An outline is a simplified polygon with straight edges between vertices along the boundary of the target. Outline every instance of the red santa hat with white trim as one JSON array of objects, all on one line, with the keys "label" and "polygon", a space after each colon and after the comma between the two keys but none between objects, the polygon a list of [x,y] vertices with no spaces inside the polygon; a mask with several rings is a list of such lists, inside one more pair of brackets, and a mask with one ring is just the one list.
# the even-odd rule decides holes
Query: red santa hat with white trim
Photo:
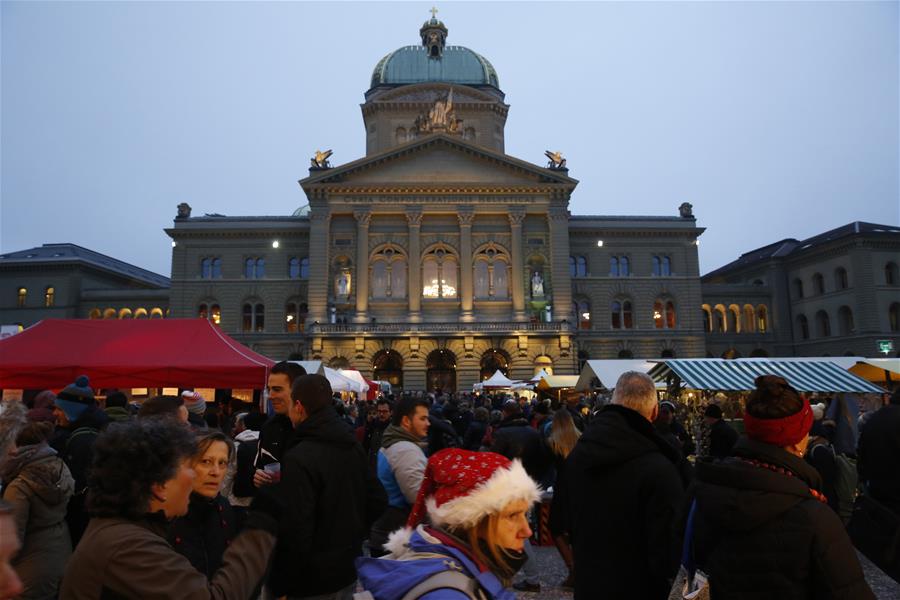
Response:
[{"label": "red santa hat with white trim", "polygon": [[428,461],[422,483],[407,523],[407,527],[416,527],[423,519],[426,514],[432,524],[439,527],[466,528],[474,526],[485,516],[498,513],[510,502],[523,499],[532,504],[540,499],[541,489],[527,473],[519,460],[510,460],[499,454],[488,452],[476,452],[452,448],[435,453]]}]

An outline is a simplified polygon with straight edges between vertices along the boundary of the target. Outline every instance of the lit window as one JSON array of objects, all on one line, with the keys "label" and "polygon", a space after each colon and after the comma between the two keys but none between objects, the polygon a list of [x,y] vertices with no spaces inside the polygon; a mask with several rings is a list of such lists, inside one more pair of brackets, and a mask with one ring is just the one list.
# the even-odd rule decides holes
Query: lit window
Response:
[{"label": "lit window", "polygon": [[438,248],[427,255],[423,264],[423,296],[427,298],[455,298],[457,294],[457,264],[455,258],[442,248]]},{"label": "lit window", "polygon": [[260,332],[264,331],[264,305],[260,303],[253,304],[249,303],[244,303],[242,313],[242,332]]},{"label": "lit window", "polygon": [[674,303],[670,301],[657,300],[654,304],[653,315],[654,324],[657,329],[674,329],[676,324],[676,317]]},{"label": "lit window", "polygon": [[27,293],[27,289],[24,287],[19,287],[17,294],[17,307],[24,307],[26,302]]},{"label": "lit window", "polygon": [[55,302],[55,290],[53,286],[48,286],[45,291],[45,307],[53,307]]}]

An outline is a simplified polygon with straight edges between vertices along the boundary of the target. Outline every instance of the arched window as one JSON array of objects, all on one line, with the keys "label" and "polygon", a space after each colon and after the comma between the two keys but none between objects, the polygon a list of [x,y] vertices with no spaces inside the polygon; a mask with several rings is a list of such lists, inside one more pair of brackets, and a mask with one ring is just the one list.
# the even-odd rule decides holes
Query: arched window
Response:
[{"label": "arched window", "polygon": [[404,255],[398,247],[386,246],[379,250],[372,257],[370,282],[371,297],[376,299],[395,298],[406,298],[406,275],[407,263]]},{"label": "arched window", "polygon": [[825,293],[825,289],[824,278],[820,273],[815,273],[813,276],[813,289],[815,295],[821,295]]},{"label": "arched window", "polygon": [[212,263],[212,278],[217,279],[222,278],[222,262],[221,258],[213,258]]},{"label": "arched window", "polygon": [[250,279],[254,278],[255,270],[255,258],[248,258],[245,260],[244,277]]},{"label": "arched window", "polygon": [[296,279],[300,277],[300,259],[297,257],[291,257],[289,260],[289,278]]},{"label": "arched window", "polygon": [[328,362],[328,367],[334,369],[350,369],[351,365],[350,361],[346,358],[341,356],[336,356],[331,358]]},{"label": "arched window", "polygon": [[658,256],[652,256],[652,275],[657,276],[661,275],[661,270],[660,257]]},{"label": "arched window", "polygon": [[100,319],[102,315],[100,310],[97,308],[95,308],[90,311],[89,315],[89,319]]},{"label": "arched window", "polygon": [[[542,371],[542,370],[549,375],[553,375],[553,361],[548,355],[538,355],[533,362],[533,374],[536,375]],[[578,353],[581,358],[582,353],[587,354],[582,351]]]},{"label": "arched window", "polygon": [[891,286],[900,284],[900,274],[898,274],[898,265],[893,262],[889,262],[885,265],[884,272],[885,280],[885,284]]},{"label": "arched window", "polygon": [[733,348],[731,348],[722,353],[721,358],[729,360],[740,358],[741,356],[740,352]]},{"label": "arched window", "polygon": [[809,333],[809,326],[807,318],[802,314],[797,317],[798,334],[802,340],[808,340],[810,336]]},{"label": "arched window", "polygon": [[611,326],[614,329],[633,329],[632,305],[631,301],[627,299],[618,299],[612,301],[610,306]]},{"label": "arched window", "polygon": [[570,256],[569,259],[569,263],[570,277],[574,277],[573,278],[577,276],[576,265],[576,261],[574,256]]},{"label": "arched window", "polygon": [[425,298],[457,298],[457,261],[447,248],[439,246],[426,254],[423,263],[423,289],[422,293]]},{"label": "arched window", "polygon": [[618,275],[622,277],[626,277],[630,275],[630,264],[629,260],[627,256],[618,256]]},{"label": "arched window", "polygon": [[741,331],[740,325],[741,321],[740,308],[735,304],[733,304],[728,306],[728,311],[727,315],[728,319],[728,331],[735,333],[740,333]]},{"label": "arched window", "polygon": [[130,308],[123,308],[119,310],[118,318],[121,319],[128,319],[132,318],[133,314]]},{"label": "arched window", "polygon": [[304,325],[308,310],[306,305],[295,300],[291,300],[285,304],[285,317],[284,322],[285,328],[285,332],[290,333],[295,333],[303,331]]},{"label": "arched window", "polygon": [[53,307],[55,303],[55,288],[51,286],[47,286],[45,290],[45,296],[44,300],[45,302],[45,307]]},{"label": "arched window", "polygon": [[147,319],[148,317],[148,312],[146,308],[140,307],[135,310],[134,315],[134,319]]},{"label": "arched window", "polygon": [[849,285],[848,274],[846,269],[842,267],[838,267],[835,271],[835,289],[839,290],[843,290],[848,289]]},{"label": "arched window", "polygon": [[661,352],[660,357],[663,358],[675,358],[675,351],[672,349],[663,349]]},{"label": "arched window", "polygon": [[300,261],[300,272],[299,277],[302,279],[309,279],[309,266],[310,266],[308,257],[303,257]]},{"label": "arched window", "polygon": [[622,359],[633,359],[634,355],[632,351],[627,349],[623,349],[618,352],[617,358]]},{"label": "arched window", "polygon": [[373,376],[376,381],[388,381],[393,387],[402,387],[403,383],[403,360],[401,356],[397,351],[390,349],[378,351],[373,358]]},{"label": "arched window", "polygon": [[164,318],[164,315],[162,309],[158,307],[155,307],[151,309],[150,314],[150,319],[160,319]]},{"label": "arched window", "polygon": [[26,302],[27,294],[27,288],[23,287],[19,287],[17,291],[17,306],[21,308],[25,306]]},{"label": "arched window", "polygon": [[750,354],[751,357],[767,357],[770,355],[769,354],[766,350],[758,348],[753,350],[752,350]]},{"label": "arched window", "polygon": [[742,332],[746,333],[751,333],[755,332],[756,326],[756,317],[754,307],[747,303],[743,308]]},{"label": "arched window", "polygon": [[757,316],[757,330],[759,333],[763,333],[767,332],[768,328],[768,316],[767,309],[766,305],[762,304],[757,306],[756,312]]},{"label": "arched window", "polygon": [[488,349],[482,356],[480,363],[480,381],[483,381],[491,377],[498,370],[505,376],[509,376],[509,357],[502,351],[494,349]]},{"label": "arched window", "polygon": [[260,279],[265,277],[265,258],[257,258],[255,266],[255,278]]},{"label": "arched window", "polygon": [[830,320],[828,314],[823,310],[819,310],[815,316],[817,337],[830,337],[831,333]]},{"label": "arched window", "polygon": [[659,329],[667,328],[671,329],[675,328],[676,318],[674,304],[671,300],[661,299],[657,299],[654,304],[653,313],[654,326]]},{"label": "arched window", "polygon": [[501,299],[507,299],[509,294],[508,285],[509,260],[504,250],[491,244],[476,252],[473,271],[475,292],[475,298],[486,299],[494,298]]},{"label": "arched window", "polygon": [[721,304],[717,304],[713,312],[714,320],[714,332],[719,333],[725,333],[727,330],[727,325],[726,312],[725,307]]},{"label": "arched window", "polygon": [[612,277],[619,277],[619,260],[617,256],[611,256],[610,259],[610,268],[609,275]]},{"label": "arched window", "polygon": [[264,305],[261,303],[252,303],[248,302],[243,305],[242,314],[242,332],[260,332],[264,331]]},{"label": "arched window", "polygon": [[710,306],[705,303],[702,307],[702,319],[705,333],[711,333],[713,329],[712,328],[712,312]]},{"label": "arched window", "polygon": [[203,258],[201,261],[201,278],[207,279],[211,278],[212,262],[212,258]]},{"label": "arched window", "polygon": [[671,260],[669,256],[663,256],[661,260],[662,264],[661,265],[662,276],[668,276],[672,275]]},{"label": "arched window", "polygon": [[900,331],[900,303],[892,303],[889,308],[889,328],[891,332],[896,332]]},{"label": "arched window", "polygon": [[245,260],[244,276],[248,279],[261,279],[265,277],[265,259],[262,257],[252,257]]},{"label": "arched window", "polygon": [[851,335],[855,328],[852,310],[847,306],[842,306],[838,309],[839,327],[839,334],[843,336]]},{"label": "arched window", "polygon": [[804,298],[804,294],[803,283],[801,279],[797,278],[793,280],[793,287],[794,295],[796,299],[800,299]]},{"label": "arched window", "polygon": [[573,309],[575,317],[575,321],[579,324],[579,329],[591,329],[591,311],[590,304],[587,299],[577,299],[573,301]]},{"label": "arched window", "polygon": [[371,285],[371,294],[373,298],[386,298],[390,296],[389,290],[387,261],[381,259],[377,259],[371,265],[371,273],[370,277]]},{"label": "arched window", "polygon": [[587,277],[587,262],[585,256],[576,256],[576,277]]},{"label": "arched window", "polygon": [[117,311],[113,308],[108,308],[103,311],[103,319],[113,319],[117,318]]}]

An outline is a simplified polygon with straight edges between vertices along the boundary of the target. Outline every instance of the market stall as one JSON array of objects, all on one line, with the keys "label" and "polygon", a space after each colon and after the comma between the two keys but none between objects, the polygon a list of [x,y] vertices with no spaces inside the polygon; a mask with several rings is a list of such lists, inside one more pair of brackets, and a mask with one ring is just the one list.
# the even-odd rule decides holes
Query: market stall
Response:
[{"label": "market stall", "polygon": [[600,388],[613,389],[620,376],[625,372],[634,371],[646,373],[652,369],[657,363],[641,359],[612,359],[610,360],[590,360],[586,361],[578,378],[575,389],[582,391]]},{"label": "market stall", "polygon": [[227,336],[216,325],[205,319],[97,320],[78,319],[46,319],[18,334],[0,341],[0,389],[53,389],[65,387],[81,374],[88,375],[93,388],[224,388],[261,389],[265,387],[268,371],[274,362]]}]

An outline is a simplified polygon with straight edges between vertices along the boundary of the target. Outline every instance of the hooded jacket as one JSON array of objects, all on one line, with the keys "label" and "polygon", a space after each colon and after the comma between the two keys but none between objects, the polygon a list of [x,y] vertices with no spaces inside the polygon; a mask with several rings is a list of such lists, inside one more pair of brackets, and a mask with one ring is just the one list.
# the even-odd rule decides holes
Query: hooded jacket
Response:
[{"label": "hooded jacket", "polygon": [[370,527],[386,508],[386,495],[378,479],[368,466],[366,454],[349,429],[332,407],[328,406],[312,414],[297,426],[289,449],[282,458],[282,476],[280,492],[287,503],[275,555],[270,584],[275,595],[310,596],[335,592],[351,584],[357,578],[353,560],[361,554],[362,541],[367,537]]},{"label": "hooded jacket", "polygon": [[423,478],[427,460],[423,450],[424,440],[417,440],[415,436],[399,426],[391,425],[385,429],[377,461],[377,474],[388,496],[388,502],[390,506],[408,511],[414,502]]},{"label": "hooded jacket", "polygon": [[679,472],[683,460],[678,451],[658,435],[651,423],[636,411],[617,405],[609,405],[595,416],[567,459],[564,496],[568,505],[575,560],[575,600],[592,600],[598,598],[639,598],[649,600],[667,597],[671,579],[677,572],[680,542],[675,533],[675,516],[680,512],[684,498],[686,471]]},{"label": "hooded jacket", "polygon": [[55,597],[65,564],[72,552],[71,542],[65,519],[67,504],[74,491],[74,482],[68,468],[53,449],[45,444],[21,446],[7,457],[0,472],[0,478],[4,482],[3,499],[12,505],[18,534],[23,546],[12,562],[25,587],[20,597],[25,600]]},{"label": "hooded jacket", "polygon": [[[827,504],[814,497],[809,489],[821,489],[820,475],[802,459],[772,445],[741,438],[733,450],[733,457],[717,462],[699,464],[697,472],[697,483],[692,492],[696,500],[694,552],[697,563],[709,576],[714,599],[842,599],[864,600],[875,597],[866,582],[854,549],[840,520]],[[746,461],[759,461],[785,472],[778,472]]]},{"label": "hooded jacket", "polygon": [[[356,561],[360,581],[364,589],[372,594],[376,600],[401,600],[408,591],[431,576],[451,569],[465,574],[478,582],[479,591],[486,600],[515,600],[515,594],[504,589],[499,579],[488,570],[483,570],[462,551],[446,544],[429,534],[422,525],[414,530],[407,529],[399,531],[392,538],[389,544],[393,553],[384,558],[360,558]],[[432,591],[420,596],[418,600],[468,600],[469,596],[463,592],[445,588]]]}]

